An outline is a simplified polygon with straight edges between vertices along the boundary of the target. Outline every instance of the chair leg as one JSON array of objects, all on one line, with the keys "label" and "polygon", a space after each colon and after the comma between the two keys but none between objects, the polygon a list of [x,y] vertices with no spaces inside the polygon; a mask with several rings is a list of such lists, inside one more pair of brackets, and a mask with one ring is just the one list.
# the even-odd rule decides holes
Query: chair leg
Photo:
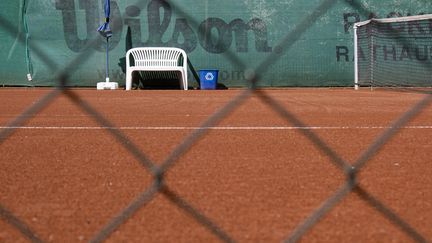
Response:
[{"label": "chair leg", "polygon": [[128,71],[127,69],[126,74],[126,90],[131,90],[132,82],[132,71]]},{"label": "chair leg", "polygon": [[183,88],[183,90],[188,90],[188,85],[187,78],[184,72],[181,72],[181,80]]}]

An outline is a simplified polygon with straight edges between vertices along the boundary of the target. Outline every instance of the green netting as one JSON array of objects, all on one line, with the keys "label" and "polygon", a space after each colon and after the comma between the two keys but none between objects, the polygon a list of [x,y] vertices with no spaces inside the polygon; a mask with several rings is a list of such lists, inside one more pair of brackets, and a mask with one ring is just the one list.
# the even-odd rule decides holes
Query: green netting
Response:
[{"label": "green netting", "polygon": [[357,27],[358,71],[358,84],[364,86],[423,86],[432,87],[432,15],[422,15],[409,18],[405,18],[378,20],[373,20]]},{"label": "green netting", "polygon": [[[185,0],[181,1],[146,0],[147,1],[111,0],[111,26],[114,35],[110,40],[110,64],[109,71],[111,80],[124,85],[125,76],[118,62],[126,53],[126,30],[130,26],[132,36],[131,41],[132,46],[176,46],[186,50],[195,69],[219,69],[219,81],[227,86],[243,86],[245,82],[245,73],[243,69],[229,61],[225,53],[231,52],[250,68],[254,68],[273,52],[278,51],[281,40],[292,31],[313,11],[321,4],[322,0],[298,1],[252,0],[232,1],[228,0],[212,1]],[[91,39],[99,38],[94,54],[79,66],[71,77],[71,85],[82,86],[94,86],[105,79],[105,40],[99,36],[96,30],[103,21],[103,1],[71,0],[41,0],[35,1],[22,0],[18,1],[2,1],[0,14],[15,26],[16,32],[12,34],[0,28],[1,57],[4,62],[1,66],[1,85],[29,85],[26,74],[31,72],[33,79],[31,85],[50,86],[55,84],[55,74],[29,47],[35,46],[45,52],[60,68],[67,66],[72,59],[82,52]],[[279,55],[279,59],[262,73],[260,86],[345,86],[353,84],[353,23],[375,16],[381,17],[414,15],[432,12],[432,5],[430,1],[416,0],[402,2],[385,0],[359,1],[357,5],[350,4],[347,0],[338,2],[321,17],[302,30],[299,37],[288,50]],[[25,21],[27,21],[29,46],[16,41],[18,35],[26,35]],[[189,75],[192,84],[194,75]]]}]

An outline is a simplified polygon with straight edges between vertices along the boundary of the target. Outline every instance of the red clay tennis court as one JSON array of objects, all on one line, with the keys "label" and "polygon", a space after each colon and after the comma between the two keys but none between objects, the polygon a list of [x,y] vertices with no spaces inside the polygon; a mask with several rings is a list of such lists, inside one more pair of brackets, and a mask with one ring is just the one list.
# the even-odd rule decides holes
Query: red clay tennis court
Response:
[{"label": "red clay tennis court", "polygon": [[[276,242],[299,239],[303,242],[411,242],[432,240],[432,141],[432,111],[427,94],[381,90],[323,89],[269,89],[249,92],[245,90],[189,91],[98,91],[91,89],[73,89],[52,96],[53,89],[2,88],[0,92],[1,157],[0,184],[0,241],[5,242],[79,242],[90,241],[123,242]],[[344,163],[355,165],[374,143],[377,149],[361,165],[355,180],[348,179],[340,165]],[[410,111],[419,113],[396,129],[397,133],[383,140],[383,147],[375,142],[405,116],[410,117]],[[423,100],[424,105],[417,109],[413,108]]]}]

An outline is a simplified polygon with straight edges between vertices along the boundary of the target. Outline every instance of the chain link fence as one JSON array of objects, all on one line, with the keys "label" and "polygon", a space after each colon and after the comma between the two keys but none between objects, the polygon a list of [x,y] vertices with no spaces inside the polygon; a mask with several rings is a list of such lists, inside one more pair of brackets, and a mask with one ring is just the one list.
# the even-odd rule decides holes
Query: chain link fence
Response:
[{"label": "chain link fence", "polygon": [[[157,194],[162,194],[174,205],[188,214],[210,231],[222,241],[227,242],[236,242],[231,236],[204,214],[192,206],[180,196],[173,191],[164,183],[165,175],[184,153],[189,149],[201,138],[205,136],[209,128],[217,124],[253,95],[257,97],[287,121],[298,127],[307,126],[296,115],[286,108],[275,99],[256,87],[260,80],[260,76],[272,65],[278,62],[280,55],[287,50],[324,14],[332,8],[337,0],[323,0],[320,4],[280,41],[274,51],[257,67],[250,67],[238,59],[234,53],[229,51],[224,54],[226,59],[241,70],[245,70],[249,87],[243,91],[213,114],[203,123],[201,128],[194,131],[188,136],[168,155],[162,164],[157,165],[135,144],[119,129],[107,129],[111,136],[142,164],[154,177],[152,184],[116,216],[109,221],[91,240],[91,242],[103,242],[136,212],[147,205]],[[416,242],[427,242],[426,238],[397,214],[357,183],[358,174],[373,156],[413,118],[432,103],[432,94],[424,91],[417,91],[426,93],[425,97],[399,118],[372,143],[368,147],[354,163],[348,163],[329,145],[319,138],[314,131],[307,129],[301,129],[302,134],[331,159],[332,163],[346,175],[345,183],[317,208],[286,237],[286,242],[297,242],[331,210],[340,202],[350,194],[356,194],[365,202],[370,205]],[[90,49],[97,41],[93,40],[65,69],[61,69],[36,45],[31,45],[32,52],[41,59],[51,71],[56,73],[57,87],[47,94],[36,103],[27,108],[22,114],[9,123],[6,127],[16,128],[21,126],[53,101],[58,95],[65,95],[77,106],[93,117],[101,127],[114,127],[113,123],[104,117],[102,113],[80,98],[73,89],[68,89],[69,77],[72,73],[80,68],[80,64],[95,53]],[[17,229],[20,233],[33,242],[43,242],[31,228],[16,215],[0,203],[0,215],[3,220]],[[12,35],[15,31],[12,23],[0,16],[0,28]],[[198,22],[173,2],[174,8],[178,15],[188,19],[193,25],[198,26]],[[12,136],[17,129],[2,129],[0,133],[0,146]],[[366,15],[370,12],[366,7],[352,0],[347,2],[361,13]],[[143,6],[144,3],[138,2],[136,6]],[[20,40],[23,44],[25,39],[21,36]]]}]

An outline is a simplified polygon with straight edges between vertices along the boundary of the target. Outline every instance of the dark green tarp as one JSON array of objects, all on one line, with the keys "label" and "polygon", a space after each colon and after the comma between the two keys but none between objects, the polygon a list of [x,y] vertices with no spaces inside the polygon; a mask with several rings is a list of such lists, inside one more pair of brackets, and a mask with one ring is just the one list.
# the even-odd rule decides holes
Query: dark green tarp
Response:
[{"label": "dark green tarp", "polygon": [[[149,0],[145,1],[111,0],[111,16],[110,20],[113,36],[110,40],[110,79],[123,86],[125,77],[118,62],[125,54],[125,41],[127,27],[131,28],[133,46],[175,46],[185,49],[196,69],[219,69],[219,81],[229,87],[245,85],[245,68],[233,61],[229,56],[234,55],[247,68],[256,68],[267,58],[273,54],[276,58],[259,72],[263,86],[347,86],[353,84],[353,37],[352,24],[357,21],[365,20],[371,17],[392,17],[432,13],[432,2],[423,0],[383,0],[363,1],[349,0],[341,1],[307,0],[244,0],[234,1],[230,0],[208,1],[187,0],[177,1]],[[55,73],[52,69],[68,68],[69,63],[83,52],[92,39],[98,38],[96,46],[87,51],[94,52],[87,59],[79,61],[79,65],[71,70],[71,86],[93,86],[105,80],[105,40],[98,35],[97,28],[104,21],[102,1],[76,0],[0,1],[0,16],[14,27],[12,31],[0,25],[0,57],[2,61],[0,72],[0,85],[29,85],[27,74],[32,74],[32,85],[45,86],[55,85]],[[45,53],[56,66],[49,65],[34,52],[35,48]],[[280,53],[282,44],[288,44],[288,49]],[[328,2],[331,6],[323,6],[322,2]],[[189,75],[190,82],[194,82],[193,75]],[[288,42],[282,42],[288,34]]]}]

